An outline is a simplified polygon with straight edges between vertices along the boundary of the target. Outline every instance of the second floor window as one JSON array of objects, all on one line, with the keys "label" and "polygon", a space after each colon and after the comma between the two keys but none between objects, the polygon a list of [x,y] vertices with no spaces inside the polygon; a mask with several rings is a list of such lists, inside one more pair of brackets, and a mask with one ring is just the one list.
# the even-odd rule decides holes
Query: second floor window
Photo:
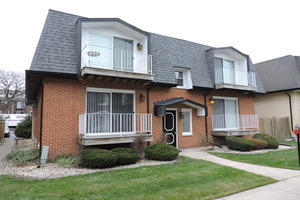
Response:
[{"label": "second floor window", "polygon": [[178,86],[182,86],[183,88],[184,85],[183,72],[179,71],[175,71],[175,78],[176,76]]}]

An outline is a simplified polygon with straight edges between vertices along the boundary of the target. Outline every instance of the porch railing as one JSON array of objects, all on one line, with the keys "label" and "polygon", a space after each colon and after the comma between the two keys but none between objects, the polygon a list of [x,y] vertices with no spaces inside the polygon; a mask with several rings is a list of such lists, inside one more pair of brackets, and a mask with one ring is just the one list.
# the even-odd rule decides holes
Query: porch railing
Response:
[{"label": "porch railing", "polygon": [[218,84],[229,84],[247,86],[257,86],[256,83],[256,77],[254,72],[244,71],[238,70],[234,70],[223,68],[216,68],[215,71],[215,83]]},{"label": "porch railing", "polygon": [[212,118],[212,127],[214,131],[217,130],[232,130],[236,129],[238,130],[255,129],[259,129],[259,126],[258,115],[238,115],[225,114],[221,115],[213,115]]},{"label": "porch railing", "polygon": [[146,74],[152,74],[152,56],[147,54],[143,54],[136,52],[123,50],[114,48],[110,48],[93,45],[88,44],[82,49],[81,56],[81,67],[90,67],[106,69],[122,71],[129,72],[141,73]]},{"label": "porch railing", "polygon": [[79,115],[79,130],[80,134],[113,134],[146,133],[152,133],[152,114],[143,114],[121,113],[86,113]]}]

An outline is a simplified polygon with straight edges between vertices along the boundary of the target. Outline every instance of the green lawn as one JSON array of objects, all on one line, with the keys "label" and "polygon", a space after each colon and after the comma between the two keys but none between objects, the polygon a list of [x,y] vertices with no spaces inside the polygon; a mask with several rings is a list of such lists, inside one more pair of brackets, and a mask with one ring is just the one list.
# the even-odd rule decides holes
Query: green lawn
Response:
[{"label": "green lawn", "polygon": [[170,199],[175,200],[194,199],[213,199],[270,183],[277,182],[273,179],[258,175],[200,160],[197,160],[181,157],[179,162],[172,164],[168,164],[157,166],[142,167],[133,169],[126,169],[101,172],[85,175],[48,180],[27,180],[14,178],[6,176],[0,176],[1,189],[0,190],[0,199],[75,199],[105,199],[109,200],[120,199],[128,199],[132,200],[143,199]]},{"label": "green lawn", "polygon": [[[267,166],[281,168],[300,170],[298,159],[298,152],[297,148],[295,149],[284,150],[278,151],[271,151],[266,153],[260,154],[242,154],[220,153],[211,153],[211,154],[227,159],[241,162],[254,164]],[[281,144],[287,144],[295,146],[297,146],[296,142],[292,141],[287,142],[282,140]]]}]

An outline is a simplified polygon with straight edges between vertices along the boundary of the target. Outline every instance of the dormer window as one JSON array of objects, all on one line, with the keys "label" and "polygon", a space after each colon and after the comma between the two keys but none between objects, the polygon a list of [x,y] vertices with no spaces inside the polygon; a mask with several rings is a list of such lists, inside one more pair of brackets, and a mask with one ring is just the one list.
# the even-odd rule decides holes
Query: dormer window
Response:
[{"label": "dormer window", "polygon": [[245,90],[249,90],[253,91],[257,90],[256,83],[255,73],[250,71],[249,70],[249,57],[246,55],[231,47],[222,48],[214,49],[214,67],[215,85],[216,89],[228,88],[233,89]]},{"label": "dormer window", "polygon": [[179,71],[175,71],[175,78],[176,76],[178,86],[179,86],[183,87],[184,85],[183,72]]},{"label": "dormer window", "polygon": [[192,83],[191,78],[190,69],[184,68],[175,68],[175,77],[177,81],[178,86],[176,87],[179,88],[188,89],[192,89]]}]

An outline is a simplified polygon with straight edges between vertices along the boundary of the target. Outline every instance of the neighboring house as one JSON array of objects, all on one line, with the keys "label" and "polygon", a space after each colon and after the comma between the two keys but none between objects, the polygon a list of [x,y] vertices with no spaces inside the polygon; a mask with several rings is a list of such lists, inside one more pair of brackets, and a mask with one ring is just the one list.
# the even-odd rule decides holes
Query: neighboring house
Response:
[{"label": "neighboring house", "polygon": [[291,129],[293,129],[297,124],[300,125],[300,60],[300,56],[295,56],[289,55],[286,56],[263,62],[255,64],[256,70],[260,78],[266,93],[265,95],[256,95],[255,100],[255,111],[259,116],[261,118],[270,118],[274,117],[276,118],[289,117]]},{"label": "neighboring house", "polygon": [[83,147],[94,146],[109,148],[117,146],[130,146],[137,136],[144,135],[144,140],[153,143],[163,141],[178,148],[196,147],[201,145],[200,138],[214,135],[221,143],[226,135],[248,135],[258,132],[258,120],[254,110],[254,93],[265,93],[263,88],[255,72],[249,57],[232,47],[217,48],[147,32],[116,18],[87,18],[50,10],[45,23],[30,69],[26,71],[26,92],[27,104],[33,105],[33,135],[41,146],[50,146],[50,159],[59,153],[75,153]]},{"label": "neighboring house", "polygon": [[[0,106],[0,114],[28,114],[31,110],[29,106],[26,106],[25,101],[25,91],[21,91],[13,100],[11,106],[10,104],[9,109],[8,111],[3,110],[2,111]],[[3,90],[0,90],[0,101],[5,101],[5,98]]]}]

